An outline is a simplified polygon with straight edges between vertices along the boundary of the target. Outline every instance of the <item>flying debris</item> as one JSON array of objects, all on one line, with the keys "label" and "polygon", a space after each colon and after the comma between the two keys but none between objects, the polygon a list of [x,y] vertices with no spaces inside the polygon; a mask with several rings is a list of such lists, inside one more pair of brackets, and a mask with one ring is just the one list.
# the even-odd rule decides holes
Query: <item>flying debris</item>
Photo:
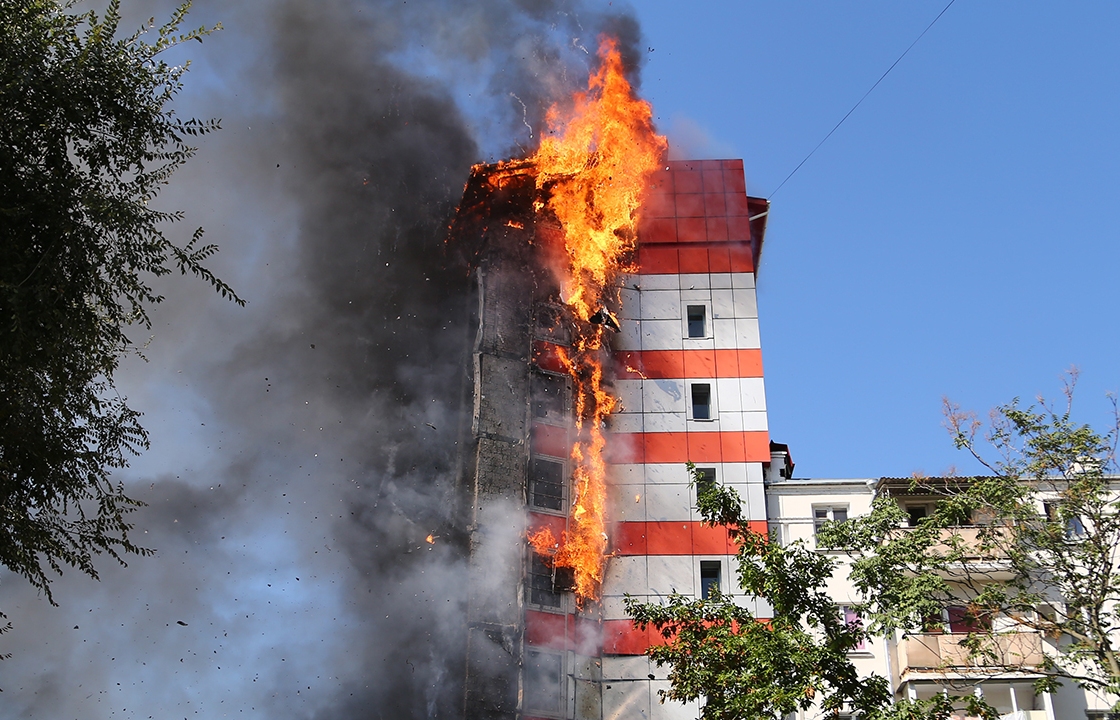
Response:
[{"label": "flying debris", "polygon": [[616,332],[620,332],[621,328],[617,320],[607,308],[601,307],[598,311],[591,316],[588,320],[593,324],[599,324],[611,329]]}]

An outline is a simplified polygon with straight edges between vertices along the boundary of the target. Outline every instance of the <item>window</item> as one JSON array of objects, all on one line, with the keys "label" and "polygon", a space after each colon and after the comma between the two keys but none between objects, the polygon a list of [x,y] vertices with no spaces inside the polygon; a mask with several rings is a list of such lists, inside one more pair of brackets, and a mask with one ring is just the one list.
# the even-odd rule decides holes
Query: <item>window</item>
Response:
[{"label": "window", "polygon": [[966,606],[948,606],[945,611],[945,619],[950,633],[975,633],[990,630],[991,626],[991,617],[989,613]]},{"label": "window", "polygon": [[712,419],[711,395],[711,385],[706,383],[691,385],[692,395],[692,417],[696,420],[708,420]]},{"label": "window", "polygon": [[720,589],[721,561],[700,561],[700,587],[701,591],[700,596],[704,598],[712,597],[713,592],[718,592]]},{"label": "window", "polygon": [[706,306],[702,305],[688,305],[686,309],[688,338],[702,338],[707,337],[706,326]]},{"label": "window", "polygon": [[534,420],[555,423],[564,423],[567,419],[567,408],[564,378],[554,375],[536,372],[531,376],[531,398]]},{"label": "window", "polygon": [[554,587],[553,576],[553,571],[536,552],[530,551],[529,577],[526,589],[529,602],[534,604],[552,608],[560,608],[562,604],[562,594]]},{"label": "window", "polygon": [[537,650],[528,649],[525,653],[524,664],[524,701],[526,710],[557,714],[563,712],[563,655]]},{"label": "window", "polygon": [[[1067,539],[1079,539],[1083,537],[1086,532],[1084,524],[1080,516],[1071,513],[1065,521],[1065,534]],[[1059,502],[1044,502],[1044,511],[1046,519],[1050,522],[1059,522],[1061,515]]]},{"label": "window", "polygon": [[923,518],[927,517],[928,511],[928,507],[925,505],[907,505],[905,509],[908,516],[908,525],[911,527],[916,527]]},{"label": "window", "polygon": [[529,500],[531,507],[559,512],[564,510],[565,495],[564,491],[565,485],[564,464],[559,461],[537,457],[532,460],[529,477]]},{"label": "window", "polygon": [[814,510],[814,535],[816,535],[824,524],[829,521],[842,522],[848,519],[847,507],[816,507]]},{"label": "window", "polygon": [[[862,629],[862,620],[859,615],[853,607],[846,605],[840,605],[839,611],[843,621],[848,628]],[[856,651],[865,650],[865,640],[861,639],[857,645],[852,649]]]},{"label": "window", "polygon": [[695,473],[695,485],[698,499],[701,491],[709,489],[713,487],[715,482],[715,468],[696,468]]}]

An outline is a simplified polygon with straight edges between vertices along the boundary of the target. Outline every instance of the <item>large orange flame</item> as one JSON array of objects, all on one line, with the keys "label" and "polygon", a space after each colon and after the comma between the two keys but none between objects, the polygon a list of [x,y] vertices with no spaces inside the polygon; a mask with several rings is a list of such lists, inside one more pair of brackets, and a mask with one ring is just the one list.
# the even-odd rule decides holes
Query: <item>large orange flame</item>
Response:
[{"label": "large orange flame", "polygon": [[635,244],[637,215],[648,175],[657,168],[665,154],[667,142],[653,130],[651,105],[635,96],[626,76],[616,40],[604,38],[599,49],[600,67],[590,77],[588,91],[576,94],[570,115],[563,117],[555,105],[548,113],[549,133],[534,157],[538,188],[548,191],[548,207],[562,226],[568,266],[561,281],[562,298],[576,319],[571,350],[560,357],[575,386],[575,420],[577,439],[571,451],[573,500],[568,527],[559,542],[545,529],[529,537],[535,550],[552,557],[554,566],[573,568],[577,602],[598,598],[607,549],[604,421],[619,403],[604,386],[603,371],[607,341],[601,311],[618,301],[615,282]]}]

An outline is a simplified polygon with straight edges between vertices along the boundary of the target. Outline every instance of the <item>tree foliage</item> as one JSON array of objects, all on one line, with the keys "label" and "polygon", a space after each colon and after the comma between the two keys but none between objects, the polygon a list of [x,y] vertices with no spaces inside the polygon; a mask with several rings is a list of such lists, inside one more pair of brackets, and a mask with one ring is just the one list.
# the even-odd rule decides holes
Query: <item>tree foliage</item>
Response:
[{"label": "tree foliage", "polygon": [[[696,599],[674,594],[664,602],[642,603],[627,597],[626,609],[640,627],[653,626],[666,642],[651,648],[648,655],[660,666],[670,665],[670,689],[662,692],[662,700],[702,701],[702,720],[778,720],[788,713],[815,706],[825,711],[858,711],[869,720],[944,720],[962,698],[939,695],[928,701],[894,703],[885,677],[861,675],[848,655],[870,637],[866,626],[846,622],[826,587],[837,568],[837,559],[796,542],[784,546],[751,529],[742,515],[740,499],[734,489],[710,482],[697,484],[696,468],[690,464],[700,512],[707,525],[724,525],[739,548],[736,559],[738,583],[746,595],[714,592],[709,597]],[[974,714],[989,717],[989,710],[973,697],[962,700]],[[758,617],[751,609],[756,598],[771,610]]]},{"label": "tree foliage", "polygon": [[[1041,400],[1038,406],[1022,407],[1018,400],[996,409],[987,423],[946,402],[946,415],[955,443],[982,463],[991,475],[966,478],[913,478],[908,487],[879,495],[869,516],[825,528],[819,541],[856,557],[849,578],[868,600],[867,614],[872,632],[911,635],[945,630],[939,621],[954,607],[969,630],[961,643],[972,663],[1037,674],[1036,691],[1049,691],[1066,679],[1084,688],[1120,696],[1120,481],[1116,474],[1117,423],[1104,435],[1071,419],[1075,372],[1066,384],[1064,406],[1057,409]],[[922,494],[934,501],[930,514],[909,526],[897,495]],[[1045,656],[1008,650],[1009,642],[1024,633],[1036,633]],[[990,458],[982,451],[987,444],[996,454]]]},{"label": "tree foliage", "polygon": [[168,226],[183,219],[183,213],[154,209],[153,202],[174,171],[196,152],[188,140],[219,128],[216,120],[180,119],[168,105],[180,90],[186,66],[171,66],[159,54],[175,45],[205,37],[212,28],[179,33],[190,3],[180,6],[158,30],[153,21],[133,36],[116,38],[120,16],[117,0],[112,0],[103,16],[73,12],[74,3],[51,0],[6,0],[0,4],[0,302],[0,564],[31,581],[53,603],[49,581],[69,565],[96,578],[93,556],[104,553],[122,562],[122,554],[152,552],[131,542],[127,514],[139,506],[110,475],[149,444],[137,412],[114,389],[114,374],[121,356],[133,348],[128,331],[150,328],[149,309],[163,299],[151,286],[154,278],[176,271],[201,277],[223,296],[244,304],[229,287],[202,264],[217,248],[201,242],[201,227],[182,243],[165,236]]}]

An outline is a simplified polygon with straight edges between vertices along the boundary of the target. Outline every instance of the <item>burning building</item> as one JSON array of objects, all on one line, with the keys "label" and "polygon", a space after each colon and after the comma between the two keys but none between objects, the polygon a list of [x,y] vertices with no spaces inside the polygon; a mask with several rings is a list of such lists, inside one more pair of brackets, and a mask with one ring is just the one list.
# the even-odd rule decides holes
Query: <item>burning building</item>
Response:
[{"label": "burning building", "polygon": [[643,655],[655,638],[636,629],[623,610],[624,595],[650,599],[676,592],[697,596],[731,583],[732,546],[724,529],[700,525],[686,463],[693,462],[703,477],[736,487],[761,531],[767,526],[762,474],[770,459],[755,294],[755,274],[765,232],[768,202],[747,196],[741,160],[665,161],[665,141],[653,132],[648,105],[632,97],[614,47],[607,43],[588,94],[577,96],[574,109],[532,159],[475,167],[451,230],[450,245],[465,256],[475,276],[476,303],[471,429],[464,451],[464,489],[471,548],[465,706],[467,718],[586,718],[695,717],[695,708],[660,704],[657,693],[668,681]]}]

